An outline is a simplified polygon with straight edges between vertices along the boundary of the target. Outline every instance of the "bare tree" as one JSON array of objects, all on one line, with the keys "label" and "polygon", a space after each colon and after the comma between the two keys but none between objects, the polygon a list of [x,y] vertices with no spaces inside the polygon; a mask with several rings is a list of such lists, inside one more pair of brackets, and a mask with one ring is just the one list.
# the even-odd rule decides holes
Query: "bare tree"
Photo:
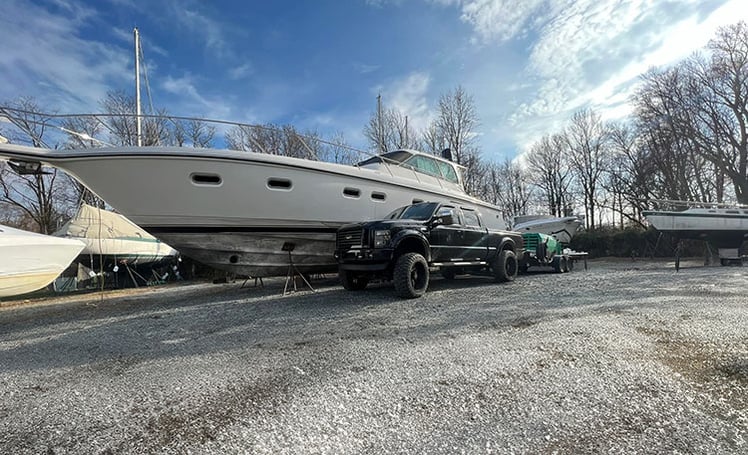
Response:
[{"label": "bare tree", "polygon": [[586,219],[588,227],[592,228],[596,227],[597,206],[602,175],[607,168],[609,153],[608,141],[609,137],[608,129],[598,114],[590,110],[586,109],[577,112],[572,116],[571,122],[564,135],[570,150],[570,164],[576,178],[582,190],[584,201]]},{"label": "bare tree", "polygon": [[509,159],[507,159],[500,163],[491,163],[487,165],[487,182],[488,190],[484,196],[485,199],[500,207],[507,219],[511,219],[516,216],[526,214],[532,197],[532,191],[529,180],[529,175],[527,170],[516,162]]},{"label": "bare tree", "polygon": [[305,132],[302,136],[293,126],[287,125],[280,127],[269,124],[261,126],[249,125],[235,126],[226,133],[226,141],[229,149],[239,150],[317,160],[322,152],[322,148],[317,132]]},{"label": "bare tree", "polygon": [[384,152],[400,149],[415,149],[419,147],[418,139],[418,135],[409,122],[407,116],[395,108],[387,108],[381,110],[381,114],[377,111],[372,113],[368,122],[365,126],[363,132],[371,148]]},{"label": "bare tree", "polygon": [[736,198],[741,203],[748,204],[748,25],[742,21],[736,24],[718,29],[716,38],[710,41],[707,47],[710,52],[710,58],[698,56],[693,57],[687,67],[692,78],[687,100],[692,121],[681,125],[689,129],[690,136],[696,145],[696,150],[705,158],[716,165],[719,172],[725,174],[732,182]]},{"label": "bare tree", "polygon": [[526,156],[529,179],[539,190],[545,202],[549,214],[556,216],[564,216],[570,214],[573,198],[571,189],[572,177],[569,161],[568,144],[563,135],[547,135],[541,138],[537,143],[533,144]]},{"label": "bare tree", "polygon": [[442,131],[439,127],[437,120],[431,122],[421,134],[421,142],[423,150],[439,156],[443,150],[448,147],[446,138],[444,136]]},{"label": "bare tree", "polygon": [[442,95],[439,100],[437,125],[441,136],[451,150],[454,159],[458,164],[466,165],[469,160],[473,160],[469,156],[477,151],[475,144],[475,129],[478,125],[478,119],[473,99],[462,87],[459,86],[454,90]]},{"label": "bare tree", "polygon": [[177,120],[174,122],[173,137],[175,144],[181,147],[188,143],[195,148],[211,148],[213,139],[215,135],[216,129],[213,125],[210,125],[204,121],[199,119],[192,119],[188,120]]},{"label": "bare tree", "polygon": [[[38,172],[29,174],[11,163],[0,163],[0,201],[14,208],[35,223],[39,232],[46,234],[54,232],[65,211],[64,202],[68,197],[69,186],[63,172],[53,168],[40,168]],[[13,135],[9,131],[7,140],[20,142],[29,142],[36,147],[41,147],[45,145],[45,134],[50,118],[44,115],[38,114],[41,110],[33,98],[21,98],[14,102],[5,103],[9,106],[19,110],[14,116],[14,124],[21,133]]]}]

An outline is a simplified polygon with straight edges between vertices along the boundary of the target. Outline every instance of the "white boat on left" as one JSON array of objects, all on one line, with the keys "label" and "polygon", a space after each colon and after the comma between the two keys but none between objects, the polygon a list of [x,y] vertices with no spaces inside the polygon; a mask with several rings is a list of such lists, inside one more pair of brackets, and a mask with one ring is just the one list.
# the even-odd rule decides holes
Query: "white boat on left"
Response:
[{"label": "white boat on left", "polygon": [[5,297],[23,294],[43,288],[54,280],[73,260],[85,246],[81,241],[56,237],[33,233],[0,225],[0,297]]},{"label": "white boat on left", "polygon": [[85,247],[77,258],[77,262],[98,270],[102,261],[109,268],[119,265],[140,266],[155,264],[178,255],[177,251],[172,247],[149,234],[143,229],[122,215],[100,208],[86,204],[82,204],[75,216],[53,234],[54,236],[79,240],[85,243]]}]

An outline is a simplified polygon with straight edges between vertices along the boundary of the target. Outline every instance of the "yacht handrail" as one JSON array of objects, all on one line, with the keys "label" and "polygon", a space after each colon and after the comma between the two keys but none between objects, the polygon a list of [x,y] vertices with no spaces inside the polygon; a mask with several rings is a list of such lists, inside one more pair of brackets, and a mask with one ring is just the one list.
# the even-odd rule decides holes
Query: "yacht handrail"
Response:
[{"label": "yacht handrail", "polygon": [[652,202],[658,204],[668,204],[676,206],[684,206],[687,208],[739,208],[741,209],[748,208],[748,205],[726,202],[714,202],[692,201],[661,199],[647,199],[643,202]]},{"label": "yacht handrail", "polygon": [[[113,145],[84,133],[77,132],[50,122],[52,120],[90,118],[95,120],[111,133],[115,132],[101,119],[119,118],[164,119],[176,125],[177,121],[198,121],[207,123],[245,128],[255,128],[259,130],[276,132],[291,135],[282,128],[264,125],[253,124],[224,120],[172,115],[154,114],[106,113],[91,113],[69,114],[47,113],[5,106],[0,105],[0,121],[4,116],[11,123],[31,136],[38,143],[50,149],[41,137],[34,137],[33,132],[23,127],[25,123],[58,128],[66,134],[77,136],[84,140],[95,142],[108,146]],[[398,166],[411,170],[415,178],[419,183],[423,183],[419,175],[421,172],[408,163],[394,160],[371,151],[364,150],[345,144],[307,135],[294,130],[293,135],[313,158],[320,159],[306,141],[316,141],[321,144],[337,147],[354,152],[361,156],[372,157],[379,157],[390,176],[395,176],[390,166]],[[447,180],[439,168],[440,176],[434,176],[440,188],[446,189],[442,180]],[[262,153],[269,154],[265,148],[252,137],[247,137]],[[414,150],[406,150],[414,154],[425,153]],[[461,166],[449,160],[450,165],[454,167]],[[360,168],[358,161],[352,166]],[[428,156],[439,160],[439,156]],[[462,183],[458,178],[458,186]]]}]

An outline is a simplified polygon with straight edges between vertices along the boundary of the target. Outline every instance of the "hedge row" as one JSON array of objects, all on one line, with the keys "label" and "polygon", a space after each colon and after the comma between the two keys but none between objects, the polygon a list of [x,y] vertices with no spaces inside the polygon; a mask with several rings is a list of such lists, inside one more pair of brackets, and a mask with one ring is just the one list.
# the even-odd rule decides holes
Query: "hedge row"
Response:
[{"label": "hedge row", "polygon": [[[674,257],[677,244],[677,239],[666,233],[661,233],[654,229],[648,229],[629,227],[623,229],[611,227],[602,227],[597,229],[580,232],[573,239],[570,246],[573,250],[589,252],[591,257],[603,257],[607,256],[622,257]],[[681,247],[681,256],[700,256],[705,254],[705,242],[695,241],[684,241]]]}]

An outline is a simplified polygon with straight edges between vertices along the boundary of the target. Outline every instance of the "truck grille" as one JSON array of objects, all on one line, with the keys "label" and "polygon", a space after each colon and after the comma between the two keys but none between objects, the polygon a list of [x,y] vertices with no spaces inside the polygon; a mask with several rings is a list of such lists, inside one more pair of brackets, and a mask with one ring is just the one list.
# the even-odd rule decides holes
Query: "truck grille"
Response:
[{"label": "truck grille", "polygon": [[353,228],[351,229],[346,229],[338,231],[337,236],[336,245],[336,249],[341,250],[345,250],[349,249],[353,247],[362,247],[363,231],[361,228]]}]

